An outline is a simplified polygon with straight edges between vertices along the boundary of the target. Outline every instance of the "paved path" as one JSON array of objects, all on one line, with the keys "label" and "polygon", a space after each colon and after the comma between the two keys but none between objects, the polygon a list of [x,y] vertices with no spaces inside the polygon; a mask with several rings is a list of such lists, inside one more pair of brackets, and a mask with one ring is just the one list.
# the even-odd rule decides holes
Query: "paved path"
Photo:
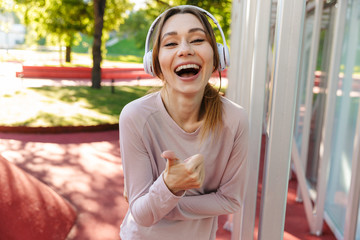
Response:
[{"label": "paved path", "polygon": [[78,217],[75,225],[70,234],[68,239],[108,240],[118,239],[119,226],[127,210],[128,205],[122,196],[123,186],[123,179],[117,131],[105,131],[107,132],[64,134],[8,134],[0,133],[0,153],[6,158],[24,170],[47,184],[74,205],[78,212]]},{"label": "paved path", "polygon": [[[74,205],[78,212],[78,217],[75,225],[69,235],[68,240],[111,240],[118,239],[119,227],[129,206],[123,197],[123,174],[120,155],[118,131],[103,131],[105,132],[56,134],[22,134],[0,133],[0,153],[10,161],[48,185]],[[227,218],[223,215],[220,219],[218,240],[230,239],[230,233],[221,228]]]}]

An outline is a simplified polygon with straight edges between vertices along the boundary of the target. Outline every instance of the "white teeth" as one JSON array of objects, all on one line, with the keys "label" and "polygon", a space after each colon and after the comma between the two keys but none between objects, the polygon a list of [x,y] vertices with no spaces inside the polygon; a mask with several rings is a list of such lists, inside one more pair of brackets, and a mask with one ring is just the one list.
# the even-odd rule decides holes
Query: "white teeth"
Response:
[{"label": "white teeth", "polygon": [[177,68],[176,69],[175,71],[177,72],[183,69],[193,68],[195,69],[199,69],[199,66],[195,64],[185,64],[187,65],[182,65]]}]

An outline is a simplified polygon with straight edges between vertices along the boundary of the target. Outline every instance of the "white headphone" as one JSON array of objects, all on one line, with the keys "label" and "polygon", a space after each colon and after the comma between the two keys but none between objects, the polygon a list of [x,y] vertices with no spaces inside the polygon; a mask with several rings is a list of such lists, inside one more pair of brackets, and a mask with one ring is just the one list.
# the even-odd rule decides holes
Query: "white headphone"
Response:
[{"label": "white headphone", "polygon": [[[191,5],[180,5],[182,6],[173,7],[176,8],[186,8],[185,7],[197,9],[206,15],[213,20],[213,21],[217,26],[221,34],[223,40],[223,44],[217,43],[217,47],[219,56],[219,65],[218,69],[219,71],[223,71],[226,67],[230,65],[230,60],[229,51],[226,42],[224,34],[218,22],[213,15],[208,12],[205,10],[199,7]],[[158,21],[165,13],[173,8],[168,10],[159,15],[154,21],[150,27],[147,36],[145,46],[145,54],[143,58],[144,69],[146,73],[147,73],[153,76],[156,76],[153,70],[152,55],[152,50],[149,50],[150,39],[157,23]]]}]

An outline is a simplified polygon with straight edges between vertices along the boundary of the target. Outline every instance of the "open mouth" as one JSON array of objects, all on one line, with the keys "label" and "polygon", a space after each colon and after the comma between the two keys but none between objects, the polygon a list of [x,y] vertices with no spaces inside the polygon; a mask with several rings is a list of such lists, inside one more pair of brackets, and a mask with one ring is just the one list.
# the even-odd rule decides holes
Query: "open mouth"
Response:
[{"label": "open mouth", "polygon": [[200,66],[196,64],[185,64],[187,65],[182,65],[178,67],[175,69],[175,73],[180,77],[190,77],[194,76],[199,73],[200,69]]}]

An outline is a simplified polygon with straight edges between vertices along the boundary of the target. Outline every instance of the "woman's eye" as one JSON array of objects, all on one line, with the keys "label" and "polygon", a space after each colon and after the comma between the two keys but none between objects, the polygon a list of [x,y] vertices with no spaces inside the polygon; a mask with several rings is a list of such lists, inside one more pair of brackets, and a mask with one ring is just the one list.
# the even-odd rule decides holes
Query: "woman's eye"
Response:
[{"label": "woman's eye", "polygon": [[196,39],[191,42],[193,43],[200,43],[206,41],[203,39]]},{"label": "woman's eye", "polygon": [[174,46],[177,44],[173,42],[171,42],[169,43],[164,44],[165,47],[169,47]]}]

